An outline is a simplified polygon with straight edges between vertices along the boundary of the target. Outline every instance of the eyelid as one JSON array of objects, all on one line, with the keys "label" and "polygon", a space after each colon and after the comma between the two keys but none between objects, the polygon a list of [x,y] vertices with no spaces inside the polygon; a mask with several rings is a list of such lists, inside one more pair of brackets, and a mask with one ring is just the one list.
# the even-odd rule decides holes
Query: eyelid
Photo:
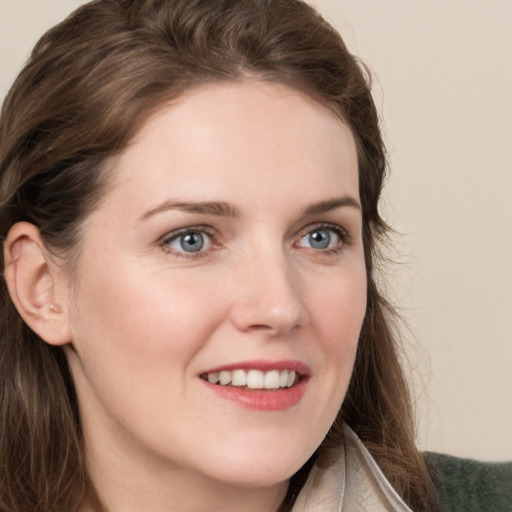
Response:
[{"label": "eyelid", "polygon": [[340,249],[344,246],[348,246],[352,245],[352,239],[348,231],[344,228],[338,224],[327,222],[316,222],[308,225],[301,229],[298,235],[298,239],[297,243],[310,233],[316,230],[329,230],[334,232],[340,239],[340,247],[329,248],[321,250],[317,250],[317,252],[323,252],[336,251],[336,249]]},{"label": "eyelid", "polygon": [[332,230],[338,234],[342,237],[347,239],[351,238],[348,232],[345,228],[338,224],[330,222],[316,222],[309,224],[300,230],[298,234],[299,237],[303,236],[307,234],[316,229],[321,229]]},{"label": "eyelid", "polygon": [[[218,248],[219,246],[217,242],[217,235],[211,227],[203,225],[193,225],[174,230],[167,233],[158,239],[157,244],[164,251],[177,257],[191,259],[195,259],[206,256],[209,251],[213,248]],[[190,233],[199,233],[209,238],[211,246],[206,249],[195,252],[188,252],[169,247],[169,244],[180,237]]]}]

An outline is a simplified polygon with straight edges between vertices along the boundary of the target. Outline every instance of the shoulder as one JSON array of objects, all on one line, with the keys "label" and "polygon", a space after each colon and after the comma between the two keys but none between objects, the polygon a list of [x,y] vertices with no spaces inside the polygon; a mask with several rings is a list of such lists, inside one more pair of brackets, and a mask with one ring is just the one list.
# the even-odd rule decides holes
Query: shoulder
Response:
[{"label": "shoulder", "polygon": [[432,478],[440,497],[442,512],[512,512],[512,462],[485,462],[455,457],[444,454],[426,452],[424,456]]}]

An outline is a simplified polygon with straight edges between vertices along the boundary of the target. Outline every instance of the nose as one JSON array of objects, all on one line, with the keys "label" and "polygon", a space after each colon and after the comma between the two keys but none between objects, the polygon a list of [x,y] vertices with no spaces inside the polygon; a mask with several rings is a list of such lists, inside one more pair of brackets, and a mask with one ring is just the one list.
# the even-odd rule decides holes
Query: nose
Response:
[{"label": "nose", "polygon": [[260,257],[254,256],[240,263],[234,279],[235,297],[231,310],[232,321],[238,330],[245,332],[260,332],[274,337],[286,334],[309,323],[309,316],[305,306],[301,280],[290,264],[286,260],[285,254],[278,254],[270,256],[268,252]]}]

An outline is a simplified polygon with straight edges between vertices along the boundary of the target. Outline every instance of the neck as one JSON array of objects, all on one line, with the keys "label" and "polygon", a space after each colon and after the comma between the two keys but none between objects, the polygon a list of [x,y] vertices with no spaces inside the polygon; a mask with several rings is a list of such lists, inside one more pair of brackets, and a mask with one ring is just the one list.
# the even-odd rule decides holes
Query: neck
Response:
[{"label": "neck", "polygon": [[143,461],[136,457],[129,459],[106,449],[96,456],[88,449],[87,461],[92,490],[79,512],[139,512],[144,509],[154,512],[210,512],[215,509],[225,512],[277,512],[284,499],[288,485],[286,481],[273,485],[260,487],[235,485],[213,479],[184,468],[175,468],[153,461]]},{"label": "neck", "polygon": [[210,512],[214,510],[221,510],[227,512],[278,512],[286,493],[286,487],[261,489],[233,488],[229,486],[211,486],[205,485],[193,486],[189,480],[187,487],[177,486],[175,481],[168,484],[163,492],[155,491],[156,485],[152,485],[151,489],[140,483],[137,487],[119,484],[118,480],[109,490],[109,482],[104,480],[101,484],[96,484],[95,493],[90,493],[80,509],[80,512],[140,512],[140,510],[150,510],[154,512]]}]

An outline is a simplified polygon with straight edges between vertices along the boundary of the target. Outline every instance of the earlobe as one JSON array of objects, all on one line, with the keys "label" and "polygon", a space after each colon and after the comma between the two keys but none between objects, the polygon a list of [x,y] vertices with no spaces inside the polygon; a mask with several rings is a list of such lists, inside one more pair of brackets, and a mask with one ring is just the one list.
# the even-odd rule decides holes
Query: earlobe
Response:
[{"label": "earlobe", "polygon": [[5,264],[4,273],[10,295],[19,313],[30,328],[44,340],[48,343],[54,345],[63,345],[70,342],[70,332],[68,322],[66,299],[67,295],[62,288],[61,270],[51,258],[43,243],[38,229],[32,224],[25,222],[21,222],[14,225],[10,230],[4,245],[4,258]]}]

